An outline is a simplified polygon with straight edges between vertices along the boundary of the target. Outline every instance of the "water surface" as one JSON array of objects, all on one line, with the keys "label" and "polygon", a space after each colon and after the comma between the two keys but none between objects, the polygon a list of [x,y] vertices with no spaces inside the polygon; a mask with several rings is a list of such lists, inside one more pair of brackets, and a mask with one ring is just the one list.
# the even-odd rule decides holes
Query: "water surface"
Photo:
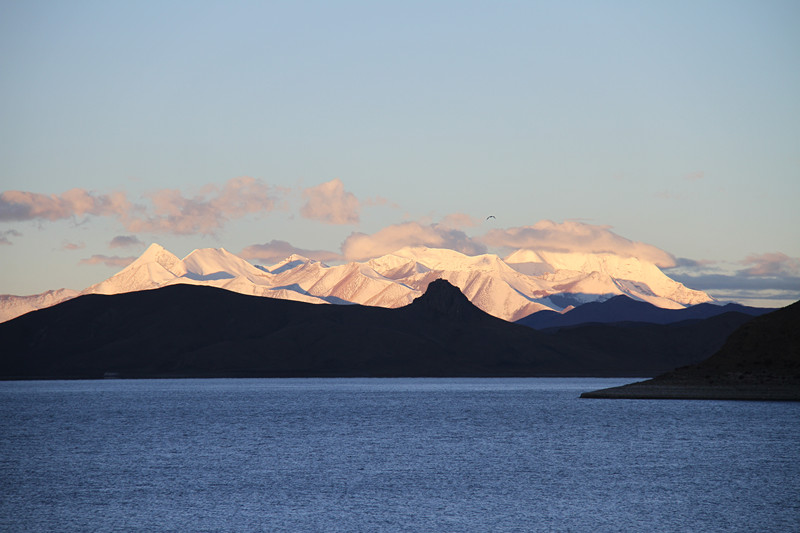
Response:
[{"label": "water surface", "polygon": [[17,531],[626,531],[800,531],[800,403],[603,400],[578,399],[580,392],[626,383],[631,380],[559,379],[255,379],[251,380],[130,380],[23,382],[0,382],[0,530]]}]

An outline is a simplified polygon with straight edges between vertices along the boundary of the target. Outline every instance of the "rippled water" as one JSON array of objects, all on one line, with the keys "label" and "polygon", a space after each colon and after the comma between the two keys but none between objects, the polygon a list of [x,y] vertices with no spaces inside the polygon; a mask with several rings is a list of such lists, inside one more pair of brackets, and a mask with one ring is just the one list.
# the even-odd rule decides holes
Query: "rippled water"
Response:
[{"label": "rippled water", "polygon": [[350,379],[266,380],[140,380],[0,383],[0,530],[13,531],[800,531],[800,403],[593,400],[577,399],[581,391],[621,384],[626,380],[556,379]]}]

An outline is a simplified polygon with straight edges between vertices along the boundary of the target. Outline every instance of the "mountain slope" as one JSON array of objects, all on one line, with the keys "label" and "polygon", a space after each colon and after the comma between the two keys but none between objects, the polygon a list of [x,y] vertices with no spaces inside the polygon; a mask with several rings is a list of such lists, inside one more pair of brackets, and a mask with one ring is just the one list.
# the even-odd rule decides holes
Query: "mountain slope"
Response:
[{"label": "mountain slope", "polygon": [[[25,315],[0,325],[0,378],[98,378],[110,373],[124,377],[323,376],[643,376],[702,360],[718,347],[732,329],[692,324],[693,334],[681,326],[666,331],[661,325],[644,334],[641,327],[629,335],[616,328],[585,333],[579,328],[549,335],[493,317],[474,306],[459,290],[443,280],[433,280],[425,294],[403,308],[391,309],[355,305],[345,306],[311,305],[299,302],[248,296],[211,287],[179,284],[157,289],[114,295],[84,295],[55,306]],[[676,346],[665,341],[670,338],[697,340]]]},{"label": "mountain slope", "polygon": [[756,318],[744,324],[733,332],[721,348],[710,357],[696,364],[683,367],[650,380],[619,387],[584,393],[581,397],[590,398],[668,399],[712,399],[800,401],[800,301],[789,306]]},{"label": "mountain slope", "polygon": [[558,328],[590,323],[611,323],[630,322],[660,324],[669,324],[687,320],[698,320],[705,319],[725,313],[734,312],[752,316],[759,316],[775,309],[754,308],[735,304],[728,304],[724,306],[709,304],[701,304],[683,309],[665,309],[646,302],[634,300],[626,295],[620,295],[601,302],[592,302],[579,306],[564,314],[552,312],[534,313],[515,322],[536,329]]},{"label": "mountain slope", "polygon": [[52,306],[75,297],[81,293],[70,289],[58,289],[44,292],[40,294],[26,296],[0,295],[0,323],[7,321],[32,311]]}]

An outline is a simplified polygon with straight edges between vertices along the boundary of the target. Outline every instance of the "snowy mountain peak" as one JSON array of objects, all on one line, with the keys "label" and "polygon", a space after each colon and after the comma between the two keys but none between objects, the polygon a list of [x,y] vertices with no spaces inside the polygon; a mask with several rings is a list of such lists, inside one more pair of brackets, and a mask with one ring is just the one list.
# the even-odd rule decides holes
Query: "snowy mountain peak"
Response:
[{"label": "snowy mountain peak", "polygon": [[292,254],[284,261],[288,262],[292,262],[297,261],[305,263],[314,262],[318,262],[301,255],[297,254]]},{"label": "snowy mountain peak", "polygon": [[423,247],[406,247],[396,251],[392,255],[416,261],[431,270],[456,271],[467,269],[485,271],[491,271],[500,268],[508,268],[497,255],[489,254],[471,256],[449,249],[439,249]]},{"label": "snowy mountain peak", "polygon": [[509,264],[526,263],[544,263],[545,261],[540,257],[538,253],[533,250],[527,249],[519,249],[504,258],[504,261]]},{"label": "snowy mountain peak", "polygon": [[167,250],[157,243],[152,243],[135,261],[126,267],[128,269],[135,269],[142,265],[150,263],[155,263],[160,265],[166,269],[171,271],[181,262],[179,258]]},{"label": "snowy mountain peak", "polygon": [[250,263],[224,249],[205,248],[194,250],[182,260],[185,270],[185,276],[198,280],[213,279],[228,279],[240,276],[263,276],[262,272]]},{"label": "snowy mountain peak", "polygon": [[[690,289],[671,279],[652,263],[632,257],[623,257],[612,254],[568,253],[533,250],[518,250],[504,259],[492,254],[469,256],[453,250],[422,247],[408,247],[366,262],[329,266],[299,255],[292,255],[269,268],[257,267],[223,248],[196,249],[181,260],[158,244],[152,244],[138,259],[113,276],[84,290],[82,294],[113,294],[151,289],[181,283],[213,286],[241,293],[315,303],[351,303],[392,308],[406,306],[423,293],[434,280],[441,278],[454,286],[479,309],[497,317],[513,321],[543,309],[563,311],[571,306],[592,301],[602,301],[621,294],[665,308],[677,308],[713,300],[707,294]],[[0,300],[0,318],[4,307],[14,307],[14,316],[73,295],[66,293],[57,297]]]},{"label": "snowy mountain peak", "polygon": [[297,254],[293,254],[285,259],[269,267],[261,267],[262,270],[274,274],[278,274],[284,271],[292,269],[304,265],[316,263],[318,262]]}]

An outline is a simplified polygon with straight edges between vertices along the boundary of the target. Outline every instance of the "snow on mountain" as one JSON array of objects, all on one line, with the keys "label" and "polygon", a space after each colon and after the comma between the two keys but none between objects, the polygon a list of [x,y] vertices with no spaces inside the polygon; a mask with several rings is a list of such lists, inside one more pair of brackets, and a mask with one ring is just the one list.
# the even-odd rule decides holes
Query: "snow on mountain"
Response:
[{"label": "snow on mountain", "polygon": [[[117,274],[84,290],[79,294],[111,294],[151,289],[178,283],[214,286],[244,294],[314,303],[349,303],[392,308],[404,306],[423,294],[431,281],[442,278],[457,286],[478,307],[490,314],[511,321],[545,309],[562,312],[582,303],[600,301],[622,294],[666,308],[678,308],[712,300],[705,293],[689,289],[666,276],[654,264],[610,254],[562,253],[526,250],[517,251],[504,260],[493,254],[468,256],[452,250],[419,247],[402,249],[366,262],[330,266],[295,254],[270,267],[255,266],[225,249],[198,249],[181,259],[154,243],[136,260]],[[48,306],[78,294],[78,292],[24,297],[0,297],[0,318],[8,319],[33,309]]]},{"label": "snow on mountain", "polygon": [[235,278],[240,276],[257,283],[270,276],[243,259],[229,252],[223,248],[217,249],[206,248],[195,250],[182,260],[183,267],[186,272],[181,275],[200,281],[209,281]]},{"label": "snow on mountain", "polygon": [[174,255],[157,244],[151,244],[149,248],[137,259],[118,273],[111,277],[82,291],[82,294],[113,294],[157,288],[184,274],[185,270],[180,260]]},{"label": "snow on mountain", "polygon": [[0,322],[4,322],[12,319],[32,311],[49,307],[78,296],[79,292],[74,290],[61,288],[63,289],[52,290],[39,294],[24,296],[4,295],[0,295]]},{"label": "snow on mountain", "polygon": [[561,281],[572,273],[574,278],[579,278],[589,273],[597,273],[601,276],[593,276],[594,285],[588,286],[568,285],[562,282],[556,288],[562,292],[612,295],[627,294],[637,299],[646,301],[660,307],[676,309],[713,300],[706,293],[690,289],[666,276],[655,264],[632,257],[625,257],[608,253],[572,253],[538,252],[538,256],[553,269],[554,273],[543,275],[546,280]]}]

